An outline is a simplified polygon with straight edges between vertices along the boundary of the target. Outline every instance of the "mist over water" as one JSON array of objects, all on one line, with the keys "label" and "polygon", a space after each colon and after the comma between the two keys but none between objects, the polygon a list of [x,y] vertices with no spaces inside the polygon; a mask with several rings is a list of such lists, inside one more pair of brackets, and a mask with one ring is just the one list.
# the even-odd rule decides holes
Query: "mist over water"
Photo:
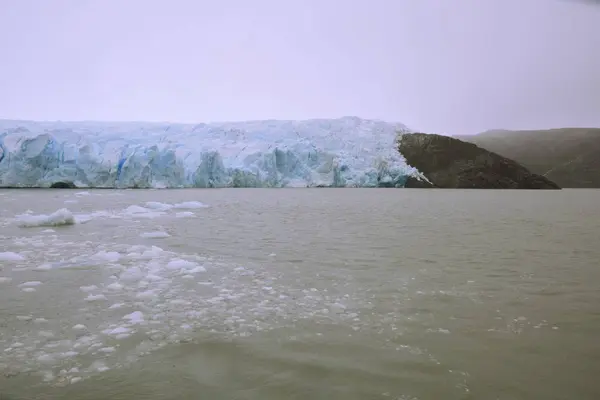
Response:
[{"label": "mist over water", "polygon": [[569,189],[550,194],[533,191],[460,191],[328,189],[237,190],[161,190],[100,191],[0,190],[0,394],[10,398],[111,399],[233,399],[330,398],[351,399],[531,399],[591,399],[599,396],[595,370],[600,352],[597,285],[600,233],[599,192]]}]

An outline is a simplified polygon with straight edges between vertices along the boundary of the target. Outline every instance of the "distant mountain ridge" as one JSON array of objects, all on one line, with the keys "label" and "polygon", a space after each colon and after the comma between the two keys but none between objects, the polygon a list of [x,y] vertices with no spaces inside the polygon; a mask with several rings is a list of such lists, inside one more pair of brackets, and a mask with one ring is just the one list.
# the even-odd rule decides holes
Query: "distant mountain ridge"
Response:
[{"label": "distant mountain ridge", "polygon": [[487,131],[473,136],[462,135],[454,137],[464,141],[470,142],[518,162],[533,172],[543,176],[555,182],[563,188],[600,188],[600,128],[560,128],[544,130],[524,130],[516,131],[496,129]]}]

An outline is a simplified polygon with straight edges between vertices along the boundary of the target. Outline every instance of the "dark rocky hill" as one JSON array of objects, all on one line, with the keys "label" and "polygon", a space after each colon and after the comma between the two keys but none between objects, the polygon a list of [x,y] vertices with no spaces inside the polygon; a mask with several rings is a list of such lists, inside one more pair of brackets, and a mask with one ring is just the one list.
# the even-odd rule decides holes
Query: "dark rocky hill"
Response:
[{"label": "dark rocky hill", "polygon": [[[400,153],[405,157],[408,164],[415,167],[427,177],[433,187],[444,188],[506,189],[561,189],[557,184],[542,176],[533,173],[519,163],[487,150],[476,145],[453,138],[439,135],[419,133],[403,134],[398,141]],[[405,187],[425,187],[426,183],[410,178]]]}]

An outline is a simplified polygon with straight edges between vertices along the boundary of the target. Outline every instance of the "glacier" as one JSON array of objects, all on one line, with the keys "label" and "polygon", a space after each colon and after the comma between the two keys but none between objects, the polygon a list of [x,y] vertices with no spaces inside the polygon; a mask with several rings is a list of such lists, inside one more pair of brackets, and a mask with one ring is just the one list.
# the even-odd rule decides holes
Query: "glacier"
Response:
[{"label": "glacier", "polygon": [[408,165],[398,150],[397,136],[411,131],[403,124],[349,117],[336,119],[316,119],[299,121],[281,120],[188,124],[148,122],[57,122],[0,120],[0,187],[49,187],[56,182],[71,182],[80,187],[113,188],[178,188],[271,187],[403,187],[408,177],[424,178],[418,170]]}]

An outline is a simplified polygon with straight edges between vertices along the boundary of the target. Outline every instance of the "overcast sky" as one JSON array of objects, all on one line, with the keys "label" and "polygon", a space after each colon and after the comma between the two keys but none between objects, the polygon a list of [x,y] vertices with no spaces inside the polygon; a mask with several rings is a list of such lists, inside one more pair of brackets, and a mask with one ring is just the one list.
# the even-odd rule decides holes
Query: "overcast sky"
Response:
[{"label": "overcast sky", "polygon": [[402,122],[414,129],[435,133],[469,134],[493,128],[535,128],[573,126],[600,126],[600,7],[558,0],[107,0],[0,0],[0,118],[82,120],[136,120],[188,122],[258,119],[297,119],[351,115]]}]

